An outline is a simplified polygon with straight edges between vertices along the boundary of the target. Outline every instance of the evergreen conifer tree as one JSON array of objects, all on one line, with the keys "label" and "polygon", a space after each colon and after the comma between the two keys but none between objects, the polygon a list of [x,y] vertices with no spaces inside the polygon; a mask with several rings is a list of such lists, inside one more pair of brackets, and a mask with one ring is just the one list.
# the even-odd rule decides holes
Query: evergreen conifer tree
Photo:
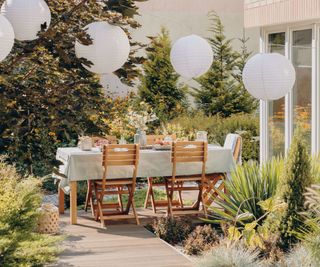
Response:
[{"label": "evergreen conifer tree", "polygon": [[209,14],[213,24],[211,31],[213,35],[209,40],[214,53],[214,61],[209,71],[197,80],[200,85],[200,88],[194,88],[195,92],[193,94],[197,105],[205,114],[212,115],[219,114],[222,116],[227,117],[235,113],[242,113],[240,112],[250,113],[257,108],[256,101],[245,92],[242,82],[242,71],[249,54],[247,51],[244,40],[241,53],[235,52],[232,47],[231,43],[232,39],[227,39],[224,33],[224,27],[219,17],[214,13]]},{"label": "evergreen conifer tree", "polygon": [[284,177],[281,185],[279,189],[281,199],[287,204],[287,208],[280,225],[280,234],[281,232],[280,244],[284,249],[288,249],[298,241],[295,234],[303,224],[303,218],[301,214],[304,210],[304,204],[305,200],[304,195],[306,188],[310,186],[312,182],[310,160],[309,155],[300,130],[294,136],[286,163]]},{"label": "evergreen conifer tree", "polygon": [[160,122],[168,121],[181,113],[187,107],[186,92],[186,87],[179,85],[178,80],[179,76],[174,70],[170,60],[171,43],[168,30],[162,28],[160,34],[156,37],[151,37],[151,42],[147,49],[147,58],[143,65],[143,70],[144,74],[141,78],[141,84],[139,87],[138,93],[141,100],[151,105],[159,119]]}]

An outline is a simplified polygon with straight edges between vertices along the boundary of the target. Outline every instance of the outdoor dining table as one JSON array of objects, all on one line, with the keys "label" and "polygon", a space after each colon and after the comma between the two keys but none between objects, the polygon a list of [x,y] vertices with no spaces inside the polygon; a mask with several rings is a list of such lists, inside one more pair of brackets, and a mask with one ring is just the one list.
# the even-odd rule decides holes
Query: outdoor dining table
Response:
[{"label": "outdoor dining table", "polygon": [[[63,163],[60,169],[61,174],[66,177],[64,183],[70,185],[70,220],[71,224],[77,224],[77,181],[94,180],[101,179],[103,174],[102,157],[102,153],[99,148],[94,148],[89,151],[83,151],[77,147],[57,148],[56,159]],[[137,177],[170,177],[172,174],[171,151],[166,150],[141,149],[140,153]],[[225,173],[229,173],[235,166],[235,164],[231,150],[217,145],[208,145],[208,157],[206,165],[206,174]],[[131,167],[123,166],[110,166],[108,170],[107,178],[116,179],[132,177],[132,171]],[[193,175],[201,173],[201,164],[197,163],[180,163],[177,168],[177,175]],[[63,197],[58,199],[62,206]],[[60,190],[61,195],[63,195],[62,191]]]}]

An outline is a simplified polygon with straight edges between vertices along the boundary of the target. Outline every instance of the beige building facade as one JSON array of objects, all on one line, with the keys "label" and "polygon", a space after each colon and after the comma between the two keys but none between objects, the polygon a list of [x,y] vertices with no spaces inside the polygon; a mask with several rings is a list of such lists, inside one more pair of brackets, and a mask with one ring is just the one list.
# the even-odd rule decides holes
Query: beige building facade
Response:
[{"label": "beige building facade", "polygon": [[[244,24],[244,9],[243,11],[244,0],[148,0],[148,1],[137,3],[140,15],[137,19],[143,27],[133,30],[132,35],[134,39],[146,44],[150,41],[147,36],[155,36],[160,32],[161,26],[166,27],[169,31],[173,43],[178,39],[187,35],[194,34],[207,38],[211,36],[210,30],[211,24],[207,14],[211,11],[215,11],[220,17],[225,28],[225,33],[228,38],[233,39],[232,45],[236,49],[240,49],[241,44],[238,39],[243,36]],[[249,50],[255,53],[259,51],[259,30],[256,28],[246,30],[246,36],[250,39],[247,45]],[[197,87],[196,81],[181,79],[181,81],[186,83],[192,87]],[[192,99],[189,100],[192,104]]]},{"label": "beige building facade", "polygon": [[273,156],[286,154],[296,129],[299,127],[304,131],[304,137],[308,144],[310,153],[317,155],[320,151],[320,42],[320,0],[246,0],[244,4],[244,24],[246,28],[255,28],[260,30],[260,52],[275,52],[285,55],[294,65],[296,72],[296,83],[292,91],[283,98],[276,101],[261,101],[260,110],[260,126],[261,160],[264,161]]}]

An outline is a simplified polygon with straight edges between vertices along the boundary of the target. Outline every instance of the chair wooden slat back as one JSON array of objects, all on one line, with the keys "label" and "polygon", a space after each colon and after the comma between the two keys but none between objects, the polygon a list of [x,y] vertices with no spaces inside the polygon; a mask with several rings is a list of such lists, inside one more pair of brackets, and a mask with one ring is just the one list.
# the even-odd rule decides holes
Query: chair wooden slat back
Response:
[{"label": "chair wooden slat back", "polygon": [[105,145],[103,150],[103,154],[102,165],[104,167],[103,182],[103,187],[105,187],[106,180],[107,174],[107,170],[109,166],[133,166],[133,176],[132,176],[135,185],[135,183],[137,172],[137,168],[139,161],[139,145],[137,144],[129,144],[121,145],[112,144],[108,145]]},{"label": "chair wooden slat back", "polygon": [[201,141],[180,141],[178,142],[174,142],[172,148],[172,155],[171,159],[173,164],[173,172],[172,174],[173,180],[176,176],[176,171],[177,163],[193,163],[202,162],[202,171],[201,175],[205,177],[205,166],[207,159],[208,151],[208,147],[207,142]]},{"label": "chair wooden slat back", "polygon": [[176,139],[176,135],[174,134],[170,135],[147,135],[147,145],[152,145],[156,143],[156,141],[160,139],[161,140],[163,140],[166,136],[170,136],[174,142]]}]

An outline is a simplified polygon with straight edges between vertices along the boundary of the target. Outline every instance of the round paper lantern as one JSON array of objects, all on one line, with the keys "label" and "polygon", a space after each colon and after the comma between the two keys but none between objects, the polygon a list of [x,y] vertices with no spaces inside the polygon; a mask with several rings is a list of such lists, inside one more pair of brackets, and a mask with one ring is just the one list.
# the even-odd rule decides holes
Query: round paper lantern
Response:
[{"label": "round paper lantern", "polygon": [[41,26],[45,23],[47,28],[49,27],[51,20],[51,15],[50,10],[48,6],[44,0],[6,0],[3,4],[1,8],[1,12],[11,23],[13,27],[15,34],[15,39],[22,41],[28,41],[32,40],[37,39],[37,33],[41,30]]},{"label": "round paper lantern", "polygon": [[106,74],[100,75],[100,84],[103,86],[105,95],[108,96],[110,96],[114,98],[121,97],[125,97],[131,92],[130,87],[122,83],[118,76],[112,73],[108,74]]},{"label": "round paper lantern", "polygon": [[111,73],[121,68],[128,58],[130,51],[130,45],[129,40],[126,34],[120,27],[111,25],[106,22],[95,22],[86,26],[85,30],[90,36],[92,40],[92,45],[83,45],[76,41],[75,47],[77,58],[85,58],[94,64],[89,67],[83,66],[90,71],[98,74],[102,74]]},{"label": "round paper lantern", "polygon": [[184,77],[189,78],[193,78],[198,77],[204,74],[208,71],[212,64],[213,60],[213,52],[211,47],[208,42],[204,39],[196,35],[188,35],[190,36],[183,37],[176,41],[171,50],[171,54],[170,56],[172,64],[177,73]]},{"label": "round paper lantern", "polygon": [[3,15],[0,15],[0,61],[4,60],[10,52],[14,44],[14,31],[11,24],[10,23]]},{"label": "round paper lantern", "polygon": [[285,96],[288,92],[292,90],[296,79],[295,70],[291,62],[285,57],[281,55],[276,53],[270,54],[258,54],[249,59],[244,68],[243,73],[243,80],[245,87],[251,95],[258,99],[265,100],[276,100],[281,98]]}]

